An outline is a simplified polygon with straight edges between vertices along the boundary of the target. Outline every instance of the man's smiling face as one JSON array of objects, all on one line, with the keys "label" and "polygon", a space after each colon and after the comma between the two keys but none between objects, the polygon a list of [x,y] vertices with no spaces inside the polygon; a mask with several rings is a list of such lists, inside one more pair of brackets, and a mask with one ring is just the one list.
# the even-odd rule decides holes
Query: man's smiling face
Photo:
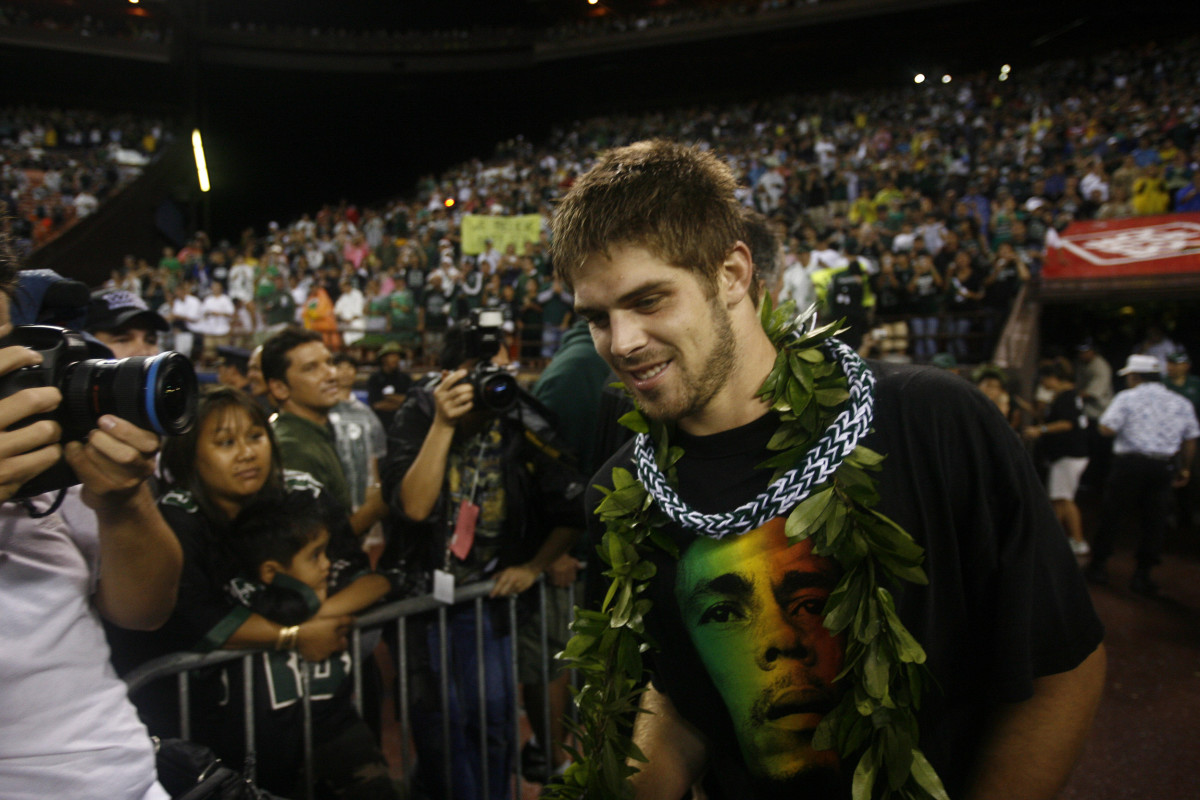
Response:
[{"label": "man's smiling face", "polygon": [[639,247],[614,247],[609,258],[597,253],[587,260],[574,281],[576,311],[589,322],[596,349],[632,392],[641,408],[650,418],[683,421],[703,413],[715,396],[727,390],[735,359],[736,346],[729,313],[697,272],[672,266]]}]

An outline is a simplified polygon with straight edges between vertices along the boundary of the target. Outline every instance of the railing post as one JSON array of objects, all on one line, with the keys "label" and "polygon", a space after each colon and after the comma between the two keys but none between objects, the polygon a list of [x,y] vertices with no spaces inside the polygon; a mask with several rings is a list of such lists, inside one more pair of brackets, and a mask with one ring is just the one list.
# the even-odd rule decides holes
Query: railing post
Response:
[{"label": "railing post", "polygon": [[447,612],[445,606],[438,608],[439,655],[442,723],[443,762],[444,784],[447,798],[453,798],[452,784],[453,780],[451,763],[452,762],[450,726],[450,693]]},{"label": "railing post", "polygon": [[[514,646],[510,647],[510,657],[512,688],[512,716],[514,729],[513,733],[512,776],[510,783],[511,800],[519,800],[521,776],[520,771],[520,720],[519,697],[518,650],[513,641]],[[508,601],[510,639],[515,641],[517,628],[517,605],[516,596],[510,595]]]},{"label": "railing post", "polygon": [[244,773],[249,780],[255,783],[257,776],[256,755],[256,729],[254,715],[254,691],[253,686],[254,662],[255,654],[246,654],[242,660],[244,704],[243,702],[245,746],[245,755]]},{"label": "railing post", "polygon": [[313,741],[311,696],[312,676],[310,663],[297,653],[296,657],[300,660],[300,670],[302,686],[303,722],[304,763],[305,796],[307,800],[314,800],[315,794],[314,746]]},{"label": "railing post", "polygon": [[190,694],[189,677],[187,672],[179,672],[177,678],[177,682],[179,695],[180,711],[180,735],[182,739],[191,740],[190,707]]},{"label": "railing post", "polygon": [[540,664],[542,700],[542,736],[540,741],[545,760],[548,775],[553,773],[555,765],[552,758],[553,746],[551,727],[550,686],[550,660],[548,636],[549,623],[548,618],[549,609],[547,604],[549,595],[544,573],[538,579],[540,630]]},{"label": "railing post", "polygon": [[480,728],[479,735],[483,799],[488,800],[490,788],[489,756],[488,751],[488,730],[486,665],[484,651],[484,623],[483,614],[485,613],[484,600],[481,596],[474,599],[476,671],[478,702],[478,723]]}]

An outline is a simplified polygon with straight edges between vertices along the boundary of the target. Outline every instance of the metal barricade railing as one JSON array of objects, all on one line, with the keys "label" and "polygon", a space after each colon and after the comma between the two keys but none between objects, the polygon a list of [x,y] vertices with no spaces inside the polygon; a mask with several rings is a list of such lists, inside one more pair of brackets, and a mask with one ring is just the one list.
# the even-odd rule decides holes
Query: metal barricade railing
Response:
[{"label": "metal barricade railing", "polygon": [[[396,650],[394,654],[399,698],[398,723],[401,735],[401,771],[406,782],[411,781],[413,763],[410,748],[412,725],[410,701],[408,619],[415,615],[436,612],[438,631],[442,730],[443,778],[448,796],[452,796],[453,776],[451,767],[448,609],[472,602],[474,606],[481,763],[483,796],[487,798],[488,757],[485,647],[483,621],[486,600],[494,585],[494,580],[457,587],[451,607],[428,595],[392,602],[357,617],[350,635],[349,652],[353,662],[353,701],[360,717],[363,713],[362,632],[396,623]],[[181,738],[191,739],[189,673],[236,660],[242,660],[245,751],[247,776],[254,780],[257,757],[255,742],[255,657],[271,649],[261,648],[194,653],[173,653],[149,661],[124,676],[130,695],[158,680],[177,675],[180,731]],[[515,800],[520,797],[520,712],[517,597],[507,597],[513,704],[512,770],[508,795]],[[315,781],[311,697],[312,663],[301,660],[301,700],[303,709],[304,783],[307,800],[313,797]],[[547,589],[543,575],[536,584],[537,591],[543,698],[542,731],[551,730],[549,693],[551,653],[546,609]],[[552,768],[551,742],[539,741]],[[570,607],[575,607],[575,589],[570,589]]]}]

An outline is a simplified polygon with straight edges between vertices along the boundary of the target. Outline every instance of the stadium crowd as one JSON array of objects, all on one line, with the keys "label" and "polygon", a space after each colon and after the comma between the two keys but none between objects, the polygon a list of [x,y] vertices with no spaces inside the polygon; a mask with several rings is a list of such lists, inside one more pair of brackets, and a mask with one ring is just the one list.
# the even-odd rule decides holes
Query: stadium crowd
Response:
[{"label": "stadium crowd", "polygon": [[76,221],[94,212],[101,202],[141,175],[142,169],[172,135],[169,124],[160,119],[93,111],[12,107],[0,109],[0,208],[9,220],[9,231],[19,255],[23,256],[54,238]]},{"label": "stadium crowd", "polygon": [[[557,197],[603,148],[655,136],[720,146],[740,179],[741,201],[764,215],[784,244],[769,285],[774,294],[851,319],[856,337],[872,333],[868,348],[925,362],[941,351],[972,361],[984,361],[1021,284],[1039,275],[1045,249],[1070,222],[1195,209],[1200,97],[1194,78],[1200,66],[1195,39],[1019,69],[1002,82],[993,75],[887,91],[782,97],[740,104],[588,119],[559,129],[541,146],[519,138],[498,144],[492,159],[471,161],[420,181],[414,193],[373,208],[344,202],[234,243],[212,243],[202,234],[177,253],[114,276],[157,308],[181,302],[173,320],[175,328],[253,346],[272,329],[295,320],[327,334],[328,344],[373,348],[397,340],[416,361],[431,362],[447,323],[474,307],[499,307],[511,323],[521,357],[548,357],[571,316],[551,282],[544,222]],[[461,221],[467,215],[541,214],[544,228],[537,240],[465,254]],[[218,283],[234,306],[207,320],[193,312]]]}]

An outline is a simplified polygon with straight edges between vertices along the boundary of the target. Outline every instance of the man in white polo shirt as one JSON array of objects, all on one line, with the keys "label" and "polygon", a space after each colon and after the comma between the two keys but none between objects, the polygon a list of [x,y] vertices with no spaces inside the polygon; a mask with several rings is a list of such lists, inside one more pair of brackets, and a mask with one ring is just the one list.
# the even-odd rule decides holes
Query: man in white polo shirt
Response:
[{"label": "man in white polo shirt", "polygon": [[1100,433],[1115,438],[1113,449],[1114,456],[1105,492],[1101,521],[1093,543],[1093,557],[1084,575],[1095,584],[1107,584],[1108,576],[1105,564],[1111,553],[1123,510],[1131,510],[1139,519],[1141,536],[1137,552],[1137,567],[1130,583],[1131,591],[1154,596],[1158,587],[1150,578],[1150,569],[1159,563],[1167,525],[1167,510],[1171,486],[1182,487],[1188,482],[1200,429],[1194,409],[1188,400],[1165,387],[1161,381],[1161,361],[1154,355],[1134,354],[1117,374],[1125,377],[1129,388],[1118,393],[1100,418]]}]

